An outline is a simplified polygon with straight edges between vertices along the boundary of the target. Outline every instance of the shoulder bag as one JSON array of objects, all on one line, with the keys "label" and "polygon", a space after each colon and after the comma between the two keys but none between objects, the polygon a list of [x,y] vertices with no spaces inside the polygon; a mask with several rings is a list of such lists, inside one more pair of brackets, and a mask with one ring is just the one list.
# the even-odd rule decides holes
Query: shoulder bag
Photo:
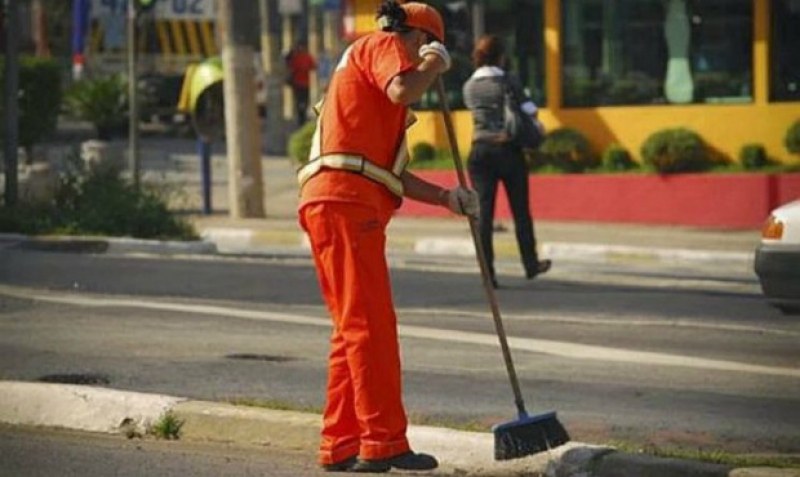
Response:
[{"label": "shoulder bag", "polygon": [[519,97],[507,75],[503,77],[504,87],[504,124],[505,130],[511,141],[513,143],[524,149],[536,149],[541,143],[543,139],[543,132],[536,123],[536,119],[522,111],[521,106],[523,102]]}]

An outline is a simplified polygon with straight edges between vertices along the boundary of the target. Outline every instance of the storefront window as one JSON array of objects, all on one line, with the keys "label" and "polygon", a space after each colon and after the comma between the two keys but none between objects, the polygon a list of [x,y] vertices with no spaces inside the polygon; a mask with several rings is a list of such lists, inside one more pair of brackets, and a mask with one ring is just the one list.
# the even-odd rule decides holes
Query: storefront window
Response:
[{"label": "storefront window", "polygon": [[[543,0],[484,0],[458,1],[432,0],[427,2],[437,8],[441,13],[445,22],[446,36],[445,43],[453,59],[453,68],[444,75],[445,88],[447,92],[449,104],[452,109],[464,109],[462,86],[473,73],[471,55],[476,35],[483,33],[498,35],[504,39],[512,69],[520,78],[537,104],[544,106],[545,99],[544,72],[543,21]],[[439,105],[437,93],[432,88],[417,105],[417,109],[438,109]]]},{"label": "storefront window", "polygon": [[562,48],[564,105],[570,107],[587,107],[609,105],[712,103],[739,103],[752,101],[752,38],[753,23],[752,0],[563,0]]},{"label": "storefront window", "polygon": [[800,0],[777,0],[772,5],[772,27],[771,50],[772,55],[771,68],[771,99],[775,101],[800,101]]}]

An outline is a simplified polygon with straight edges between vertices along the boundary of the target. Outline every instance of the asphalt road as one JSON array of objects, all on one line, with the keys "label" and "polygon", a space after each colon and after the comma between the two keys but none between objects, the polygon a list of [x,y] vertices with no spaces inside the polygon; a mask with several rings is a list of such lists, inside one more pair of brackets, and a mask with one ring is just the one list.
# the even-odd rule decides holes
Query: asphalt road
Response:
[{"label": "asphalt road", "polygon": [[[760,295],[742,290],[742,280],[705,287],[692,277],[653,273],[587,270],[574,267],[536,282],[510,279],[499,295],[525,395],[532,412],[556,409],[576,440],[599,442],[615,439],[751,452],[800,452],[800,370],[800,321],[788,319],[765,305]],[[322,404],[329,327],[312,268],[306,260],[176,260],[0,250],[0,379],[38,380],[59,378],[53,375],[85,374],[102,386],[179,395],[201,399],[257,399],[315,408]],[[406,404],[414,422],[436,421],[484,427],[513,418],[513,403],[480,285],[473,275],[401,268],[393,271],[402,338]]]},{"label": "asphalt road", "polygon": [[211,444],[148,440],[128,440],[123,437],[54,430],[0,426],[0,477],[85,477],[89,476],[148,477],[215,477],[233,475],[240,477],[285,477],[330,475],[318,470],[313,456],[299,452],[283,451],[279,452],[265,447],[230,446],[218,443]]}]

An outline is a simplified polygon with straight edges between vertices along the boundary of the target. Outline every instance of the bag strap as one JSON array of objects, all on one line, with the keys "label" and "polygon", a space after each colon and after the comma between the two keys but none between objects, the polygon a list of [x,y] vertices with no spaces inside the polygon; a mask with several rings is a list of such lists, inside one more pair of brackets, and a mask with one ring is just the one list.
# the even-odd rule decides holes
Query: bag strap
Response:
[{"label": "bag strap", "polygon": [[516,104],[520,106],[523,104],[524,100],[520,98],[517,90],[512,82],[510,78],[510,73],[503,74],[503,80],[505,91],[510,94],[511,98]]}]

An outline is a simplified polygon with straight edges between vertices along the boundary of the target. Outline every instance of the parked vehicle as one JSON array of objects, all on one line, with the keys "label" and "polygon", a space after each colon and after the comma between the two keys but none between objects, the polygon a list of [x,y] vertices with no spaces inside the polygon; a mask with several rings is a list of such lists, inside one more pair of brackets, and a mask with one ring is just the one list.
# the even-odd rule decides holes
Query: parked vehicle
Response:
[{"label": "parked vehicle", "polygon": [[764,294],[769,302],[786,314],[800,314],[800,199],[774,209],[763,227],[761,243],[757,247],[755,254],[755,271],[759,278]]}]

